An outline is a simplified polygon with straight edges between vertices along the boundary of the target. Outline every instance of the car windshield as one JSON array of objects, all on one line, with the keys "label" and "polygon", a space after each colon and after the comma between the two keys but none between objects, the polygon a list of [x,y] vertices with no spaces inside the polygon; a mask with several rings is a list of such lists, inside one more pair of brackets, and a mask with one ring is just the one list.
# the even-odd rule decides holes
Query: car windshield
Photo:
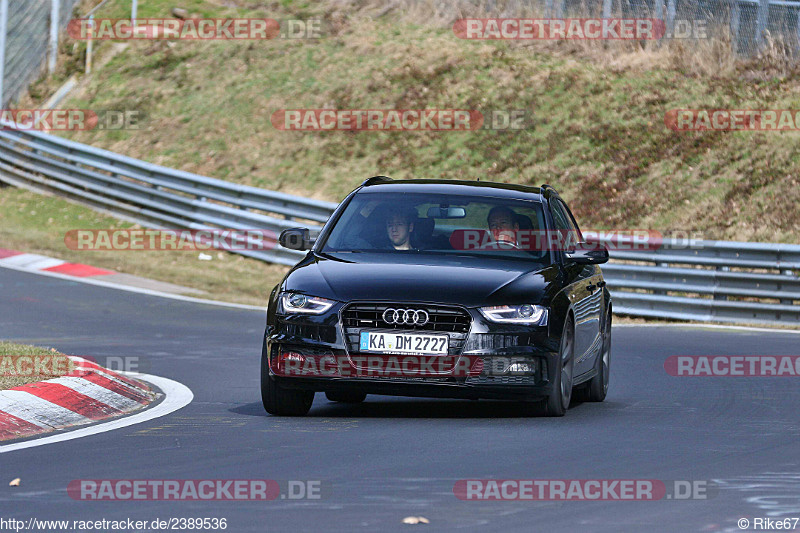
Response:
[{"label": "car windshield", "polygon": [[411,193],[376,193],[370,192],[354,196],[318,250],[324,253],[348,253],[361,252],[423,254],[455,254],[506,259],[532,260],[549,264],[550,255],[545,246],[532,246],[525,236],[543,232],[546,228],[541,201],[459,195]]}]

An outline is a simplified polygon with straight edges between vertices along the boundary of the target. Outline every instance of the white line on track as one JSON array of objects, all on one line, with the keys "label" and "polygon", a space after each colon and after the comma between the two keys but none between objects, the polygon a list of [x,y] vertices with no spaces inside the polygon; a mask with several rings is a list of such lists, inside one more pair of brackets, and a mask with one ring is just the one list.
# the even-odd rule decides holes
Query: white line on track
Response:
[{"label": "white line on track", "polygon": [[226,307],[266,312],[266,306],[257,306],[218,301],[192,297],[166,293],[153,290],[122,285],[89,278],[72,276],[58,273],[38,270],[34,270],[9,264],[0,263],[0,267],[18,271],[24,272],[76,282],[99,286],[131,292],[183,301],[204,304]]},{"label": "white line on track", "polygon": [[692,323],[650,324],[642,324],[626,323],[624,324],[613,324],[612,328],[641,328],[645,327],[654,328],[695,328],[710,329],[737,330],[778,334],[784,333],[791,334],[800,334],[800,330],[773,328],[763,328],[748,326],[727,325]]},{"label": "white line on track", "polygon": [[193,399],[193,393],[189,388],[178,382],[162,377],[145,374],[121,372],[121,373],[156,385],[166,395],[162,402],[154,407],[132,415],[91,426],[66,432],[11,444],[0,446],[0,453],[4,453],[94,435],[144,422],[167,415],[188,405]]}]

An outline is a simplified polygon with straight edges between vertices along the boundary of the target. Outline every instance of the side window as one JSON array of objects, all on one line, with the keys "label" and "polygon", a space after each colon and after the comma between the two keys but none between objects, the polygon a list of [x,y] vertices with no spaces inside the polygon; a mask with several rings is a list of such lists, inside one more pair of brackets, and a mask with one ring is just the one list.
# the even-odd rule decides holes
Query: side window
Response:
[{"label": "side window", "polygon": [[560,239],[562,244],[566,249],[570,249],[575,243],[579,242],[580,233],[565,205],[559,200],[555,199],[550,202],[550,208],[554,221],[555,229],[560,235]]},{"label": "side window", "polygon": [[569,221],[569,219],[559,201],[555,200],[550,202],[550,208],[552,216],[554,220],[556,230],[565,231],[570,231],[574,229]]},{"label": "side window", "polygon": [[571,212],[564,202],[560,200],[557,201],[559,205],[563,211],[572,230],[576,231],[576,237],[581,241],[583,241],[583,237],[579,227],[573,216]]}]

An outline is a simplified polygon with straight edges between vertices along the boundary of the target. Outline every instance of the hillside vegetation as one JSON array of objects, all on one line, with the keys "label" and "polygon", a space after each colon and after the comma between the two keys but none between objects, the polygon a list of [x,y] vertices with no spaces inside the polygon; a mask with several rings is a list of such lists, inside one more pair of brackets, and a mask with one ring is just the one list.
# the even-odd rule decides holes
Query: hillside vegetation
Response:
[{"label": "hillside vegetation", "polygon": [[[477,179],[537,185],[548,182],[570,201],[578,220],[586,227],[700,230],[709,238],[796,242],[800,237],[799,206],[800,132],[675,132],[664,126],[664,112],[675,108],[800,109],[799,73],[766,57],[745,62],[733,62],[723,40],[640,48],[638,44],[520,43],[457,40],[446,13],[425,17],[425,2],[411,10],[385,8],[382,2],[253,3],[244,0],[142,1],[140,17],[169,17],[171,8],[178,5],[197,15],[323,19],[321,39],[221,42],[133,42],[93,75],[86,86],[61,107],[139,110],[145,117],[142,131],[69,133],[70,138],[157,163],[239,183],[336,201],[369,175],[384,174],[397,178]],[[427,132],[287,132],[274,128],[270,119],[275,110],[301,108],[376,109],[425,109],[526,110],[529,126],[521,131]],[[97,16],[125,17],[130,2],[113,0]]]}]

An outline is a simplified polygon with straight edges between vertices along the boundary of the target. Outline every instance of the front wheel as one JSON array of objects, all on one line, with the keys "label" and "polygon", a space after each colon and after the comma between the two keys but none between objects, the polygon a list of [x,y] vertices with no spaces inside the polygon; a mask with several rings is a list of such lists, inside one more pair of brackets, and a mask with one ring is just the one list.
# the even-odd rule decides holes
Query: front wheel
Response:
[{"label": "front wheel", "polygon": [[608,310],[602,333],[602,348],[601,352],[598,356],[595,365],[596,375],[589,381],[586,391],[586,399],[590,402],[603,402],[607,394],[609,383],[609,378],[611,347],[611,329],[612,315],[610,310]]},{"label": "front wheel", "polygon": [[303,416],[308,413],[312,405],[314,397],[314,391],[295,390],[282,388],[269,373],[269,361],[266,352],[266,343],[262,351],[261,374],[261,388],[262,402],[265,409],[269,414],[281,416]]},{"label": "front wheel", "polygon": [[555,372],[552,389],[549,395],[544,401],[545,416],[556,417],[560,417],[565,415],[571,401],[573,385],[574,353],[574,326],[571,317],[568,317],[562,336],[558,362],[558,367]]}]

